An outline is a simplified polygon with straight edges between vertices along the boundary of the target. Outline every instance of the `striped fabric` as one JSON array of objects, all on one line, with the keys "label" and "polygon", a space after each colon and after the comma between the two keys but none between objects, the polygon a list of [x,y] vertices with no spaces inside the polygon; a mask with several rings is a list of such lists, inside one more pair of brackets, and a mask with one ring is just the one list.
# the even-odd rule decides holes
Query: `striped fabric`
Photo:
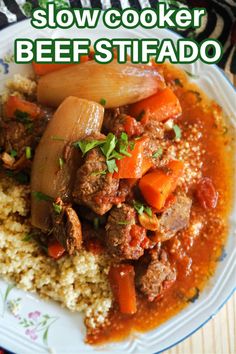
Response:
[{"label": "striped fabric", "polygon": [[[185,31],[181,33],[182,35],[193,38],[199,41],[209,37],[218,39],[222,43],[224,50],[224,54],[219,64],[223,69],[227,69],[236,75],[236,0],[180,0],[176,2],[176,6],[203,7],[207,9],[207,20],[202,24],[202,28],[195,31]],[[15,22],[23,20],[29,16],[31,8],[35,8],[40,4],[45,4],[47,0],[0,0],[0,30]],[[83,7],[89,7],[105,9],[112,7],[123,9],[129,7],[133,7],[139,10],[146,7],[155,7],[158,2],[157,0],[48,0],[49,1],[53,1],[58,4],[66,4],[69,6],[82,8]],[[174,1],[166,0],[166,1],[171,3]]]}]

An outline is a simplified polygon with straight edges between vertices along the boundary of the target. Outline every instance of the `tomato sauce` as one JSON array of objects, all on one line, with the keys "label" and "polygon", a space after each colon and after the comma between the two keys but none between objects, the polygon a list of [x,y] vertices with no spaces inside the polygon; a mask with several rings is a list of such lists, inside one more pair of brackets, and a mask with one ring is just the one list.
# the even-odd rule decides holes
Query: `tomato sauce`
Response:
[{"label": "tomato sauce", "polygon": [[188,126],[194,123],[199,133],[199,142],[202,152],[200,164],[202,175],[211,179],[218,194],[218,203],[215,209],[203,208],[197,200],[195,195],[196,185],[189,186],[189,191],[192,195],[193,201],[191,216],[192,220],[201,220],[201,229],[197,237],[187,229],[183,231],[165,243],[164,247],[167,251],[171,262],[175,264],[178,272],[177,280],[172,287],[166,289],[163,296],[152,303],[147,301],[143,296],[137,293],[137,312],[133,315],[125,315],[120,313],[115,304],[105,325],[87,334],[87,343],[96,344],[123,339],[134,331],[143,332],[153,329],[177,313],[191,302],[197,299],[201,290],[206,286],[208,280],[214,273],[223,251],[227,236],[228,226],[228,216],[231,209],[233,190],[233,137],[224,120],[223,110],[215,102],[210,100],[197,86],[189,82],[185,73],[170,65],[165,64],[159,66],[168,84],[179,98],[183,111],[182,116],[176,121],[182,132],[182,137],[191,143],[188,133]]}]

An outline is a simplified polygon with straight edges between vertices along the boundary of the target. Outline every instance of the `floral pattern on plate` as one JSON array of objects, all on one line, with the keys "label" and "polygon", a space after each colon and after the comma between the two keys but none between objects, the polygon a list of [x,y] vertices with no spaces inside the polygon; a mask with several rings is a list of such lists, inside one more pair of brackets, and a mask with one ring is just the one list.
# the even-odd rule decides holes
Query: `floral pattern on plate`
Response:
[{"label": "floral pattern on plate", "polygon": [[0,289],[1,306],[0,309],[1,309],[0,316],[3,318],[5,315],[7,310],[18,320],[18,324],[25,329],[24,333],[30,340],[35,341],[38,339],[41,339],[44,345],[48,348],[48,336],[50,327],[57,321],[59,317],[41,313],[39,310],[28,312],[27,316],[21,316],[20,312],[22,303],[21,305],[22,298],[15,298],[9,299],[11,291],[15,288],[14,284],[9,284],[4,290]]}]

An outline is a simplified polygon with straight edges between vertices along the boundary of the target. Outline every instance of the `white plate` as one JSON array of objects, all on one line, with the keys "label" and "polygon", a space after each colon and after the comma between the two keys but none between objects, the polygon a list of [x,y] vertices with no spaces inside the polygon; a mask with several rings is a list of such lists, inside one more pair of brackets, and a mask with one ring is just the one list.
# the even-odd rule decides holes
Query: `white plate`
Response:
[{"label": "white plate", "polygon": [[[135,354],[150,354],[163,351],[178,343],[193,333],[215,315],[215,314],[233,293],[235,285],[235,258],[236,200],[234,200],[234,210],[230,217],[230,226],[229,237],[225,249],[225,257],[218,265],[216,274],[211,280],[196,302],[190,305],[178,314],[154,330],[144,334],[136,335],[120,343],[109,344],[101,347],[92,347],[84,344],[83,339],[85,332],[82,316],[78,314],[73,314],[63,309],[58,305],[52,302],[46,302],[33,295],[26,293],[15,288],[11,289],[5,302],[5,308],[8,301],[20,298],[21,306],[20,317],[14,317],[6,308],[4,312],[4,303],[0,296],[0,344],[17,354],[47,353],[51,347],[59,354],[66,353],[92,353],[101,352],[105,354],[116,354],[120,353]],[[24,21],[8,28],[0,33],[1,37],[0,48],[0,93],[3,88],[5,81],[15,73],[28,73],[31,66],[23,65],[15,65],[12,61],[13,40],[17,38],[62,37],[74,38],[78,37],[83,38],[89,37],[93,41],[99,38],[146,38],[170,38],[175,41],[179,36],[167,30],[145,30],[141,29],[135,30],[108,30],[101,25],[95,30],[80,30],[76,29],[66,30],[36,30],[31,27],[29,21]],[[236,94],[233,87],[218,67],[204,64],[200,61],[190,65],[182,65],[182,67],[198,76],[194,81],[211,97],[215,99],[224,109],[236,131],[236,123],[235,108]],[[36,333],[37,338],[32,330],[37,322],[41,321],[46,318],[46,323],[43,331]],[[0,280],[0,289],[3,296],[10,285],[6,283]],[[31,319],[33,324],[28,328],[23,327],[23,319]],[[42,337],[48,327],[47,341]],[[1,312],[5,315],[1,317]],[[42,317],[46,315],[50,317]]]}]

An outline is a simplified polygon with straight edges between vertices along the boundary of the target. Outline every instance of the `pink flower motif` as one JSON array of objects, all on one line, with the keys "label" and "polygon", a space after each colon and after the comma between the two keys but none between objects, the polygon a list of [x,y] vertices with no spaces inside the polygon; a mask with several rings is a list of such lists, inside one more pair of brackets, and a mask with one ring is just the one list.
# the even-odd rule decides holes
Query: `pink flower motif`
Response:
[{"label": "pink flower motif", "polygon": [[33,311],[35,312],[30,312],[28,315],[29,318],[33,320],[37,320],[38,318],[41,314],[39,311]]},{"label": "pink flower motif", "polygon": [[38,337],[35,332],[35,329],[27,329],[25,332],[25,334],[29,336],[32,340],[36,340]]}]

